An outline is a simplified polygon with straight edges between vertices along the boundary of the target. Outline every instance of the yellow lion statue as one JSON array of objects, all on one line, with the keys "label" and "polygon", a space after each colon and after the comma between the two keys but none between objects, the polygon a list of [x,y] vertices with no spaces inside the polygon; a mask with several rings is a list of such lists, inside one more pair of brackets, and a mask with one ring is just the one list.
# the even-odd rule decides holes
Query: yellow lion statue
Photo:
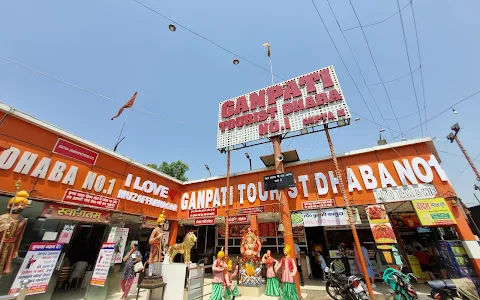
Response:
[{"label": "yellow lion statue", "polygon": [[173,263],[174,259],[177,254],[183,254],[184,256],[184,260],[185,264],[190,264],[191,260],[190,255],[191,249],[194,245],[196,243],[197,239],[196,235],[192,232],[189,232],[185,237],[183,242],[179,244],[175,244],[171,246],[169,250],[170,262]]}]

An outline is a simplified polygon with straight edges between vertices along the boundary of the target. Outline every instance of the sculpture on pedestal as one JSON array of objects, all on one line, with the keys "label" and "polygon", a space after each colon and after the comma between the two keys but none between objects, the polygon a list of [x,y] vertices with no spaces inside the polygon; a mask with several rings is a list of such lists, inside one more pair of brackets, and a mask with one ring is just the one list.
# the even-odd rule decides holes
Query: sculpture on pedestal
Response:
[{"label": "sculpture on pedestal", "polygon": [[224,299],[227,300],[235,300],[235,297],[239,296],[239,292],[238,288],[236,284],[233,280],[237,274],[238,272],[238,265],[237,265],[233,274],[231,273],[233,266],[232,260],[229,260],[227,266],[227,271],[225,275],[225,282]]},{"label": "sculpture on pedestal", "polygon": [[261,250],[262,245],[261,240],[256,232],[249,226],[242,235],[241,247],[240,249],[242,256],[243,266],[240,272],[241,276],[241,284],[249,286],[258,286],[262,284],[261,270],[261,266],[259,262],[259,254]]},{"label": "sculpture on pedestal", "polygon": [[225,272],[227,268],[227,264],[224,261],[225,254],[222,246],[222,249],[218,252],[217,257],[217,258],[213,264],[212,268],[213,276],[212,291],[209,300],[222,300],[222,289],[225,279]]},{"label": "sculpture on pedestal", "polygon": [[267,249],[267,253],[263,256],[262,261],[265,265],[266,263],[267,270],[266,274],[267,280],[267,284],[265,294],[267,296],[271,296],[276,297],[280,296],[281,291],[280,286],[278,280],[276,276],[275,268],[278,263],[276,259],[271,256],[271,251]]},{"label": "sculpture on pedestal", "polygon": [[183,254],[184,256],[184,263],[186,264],[190,264],[191,262],[191,249],[195,244],[197,240],[197,238],[193,231],[187,233],[185,237],[183,242],[179,244],[175,244],[171,246],[169,250],[170,262],[173,263],[174,259],[177,254]]},{"label": "sculpture on pedestal", "polygon": [[284,250],[284,258],[279,262],[275,268],[276,273],[282,268],[282,278],[283,288],[281,294],[281,300],[297,300],[299,299],[296,287],[295,278],[297,274],[297,267],[294,260],[290,255],[291,250],[289,245],[285,245]]},{"label": "sculpture on pedestal", "polygon": [[163,229],[163,225],[165,221],[165,217],[162,210],[162,212],[160,215],[157,220],[157,226],[152,232],[149,239],[150,248],[149,263],[149,264],[153,264],[158,263],[162,261],[162,247]]},{"label": "sculpture on pedestal", "polygon": [[[23,217],[19,215],[28,204],[28,200],[29,194],[25,191],[17,191],[16,195],[9,200],[7,208],[9,209],[4,214],[0,215],[0,240],[4,242],[0,246],[0,274],[10,274],[12,271],[12,260],[17,258],[19,248],[26,225],[26,221]],[[17,183],[19,188],[20,183]]]}]

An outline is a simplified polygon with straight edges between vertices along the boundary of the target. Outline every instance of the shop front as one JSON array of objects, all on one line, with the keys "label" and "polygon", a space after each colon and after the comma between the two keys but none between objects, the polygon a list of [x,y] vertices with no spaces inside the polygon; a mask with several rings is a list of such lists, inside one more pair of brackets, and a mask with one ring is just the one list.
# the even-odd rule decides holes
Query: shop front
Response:
[{"label": "shop front", "polygon": [[[264,176],[275,173],[273,167],[234,174],[230,177],[229,186],[225,177],[182,182],[16,111],[0,104],[3,120],[0,127],[1,141],[6,147],[0,154],[0,207],[6,208],[10,199],[17,194],[19,206],[23,191],[28,195],[27,206],[15,212],[17,226],[13,233],[2,228],[6,238],[0,250],[12,263],[1,264],[0,293],[6,294],[15,290],[17,279],[35,275],[31,268],[37,255],[50,257],[51,273],[42,278],[28,297],[32,299],[53,299],[64,290],[86,299],[106,299],[120,290],[119,282],[123,271],[122,257],[128,250],[132,241],[137,243],[142,256],[148,254],[150,233],[156,226],[156,220],[162,212],[169,221],[163,225],[162,243],[172,245],[181,241],[189,231],[195,231],[198,238],[192,252],[192,262],[210,261],[217,251],[228,244],[228,253],[234,261],[240,253],[242,230],[249,224],[259,235],[263,246],[260,255],[269,249],[276,255],[281,256],[285,236],[279,190],[265,191]],[[431,139],[426,138],[354,151],[338,156],[338,162],[343,170],[349,199],[355,207],[355,221],[362,244],[367,248],[371,261],[376,263],[376,278],[386,266],[399,266],[389,250],[396,246],[403,265],[411,269],[427,267],[435,277],[453,277],[480,272],[480,247],[468,225],[467,220],[443,169]],[[345,203],[340,191],[339,183],[331,158],[285,163],[285,171],[294,173],[295,185],[285,190],[291,215],[294,238],[302,253],[302,261],[304,277],[320,273],[311,268],[315,246],[320,246],[323,255],[329,262],[338,258],[338,245],[343,242],[350,249],[353,241],[344,209]],[[415,262],[416,239],[432,262]],[[406,213],[417,215],[418,220],[411,225]],[[110,263],[99,265],[100,257],[111,257]],[[445,222],[445,205],[450,210],[449,224]],[[447,263],[446,253],[453,254],[456,259]],[[11,220],[6,209],[0,220]],[[351,257],[347,262],[354,271],[355,265]],[[225,221],[226,216],[229,220],[228,240]],[[372,207],[383,206],[384,214]],[[81,281],[73,273],[84,274]],[[15,182],[22,184],[16,191]],[[439,252],[431,254],[434,247]],[[438,240],[433,246],[432,238]]]}]

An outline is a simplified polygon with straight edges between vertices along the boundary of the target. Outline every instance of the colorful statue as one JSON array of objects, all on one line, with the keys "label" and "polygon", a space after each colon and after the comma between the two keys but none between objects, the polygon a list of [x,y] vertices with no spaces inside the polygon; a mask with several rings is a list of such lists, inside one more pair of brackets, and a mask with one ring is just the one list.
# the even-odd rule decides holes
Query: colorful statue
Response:
[{"label": "colorful statue", "polygon": [[213,274],[213,280],[211,296],[210,296],[209,300],[222,300],[222,287],[225,280],[225,270],[227,269],[227,265],[224,261],[225,254],[222,246],[222,249],[218,252],[217,257],[217,258],[213,264],[212,268]]},{"label": "colorful statue", "polygon": [[162,261],[162,247],[163,229],[163,225],[165,221],[165,217],[162,210],[162,212],[157,220],[157,226],[152,232],[149,239],[150,248],[149,263],[150,264],[158,263]]},{"label": "colorful statue", "polygon": [[267,270],[266,274],[267,280],[265,295],[268,296],[279,297],[281,292],[280,287],[278,280],[276,276],[275,268],[278,263],[278,261],[271,256],[271,251],[267,249],[267,253],[263,255],[262,262],[266,264]]},{"label": "colorful statue", "polygon": [[[11,198],[8,204],[6,213],[0,216],[0,239],[5,236],[2,248],[0,250],[0,274],[10,274],[12,270],[11,264],[13,259],[17,257],[20,244],[26,225],[26,220],[19,215],[28,204],[28,200],[29,194],[25,191],[19,191],[15,197]],[[10,211],[13,205],[12,213],[10,216]]]},{"label": "colorful statue", "polygon": [[239,294],[238,288],[235,282],[233,282],[233,278],[237,275],[238,269],[238,265],[237,265],[233,274],[231,273],[232,267],[232,260],[229,260],[227,266],[228,271],[226,272],[225,277],[224,285],[225,285],[224,295],[224,299],[229,300],[234,300]]},{"label": "colorful statue", "polygon": [[173,263],[174,259],[177,254],[183,254],[184,256],[184,263],[186,264],[190,264],[191,262],[191,249],[195,244],[197,240],[197,239],[196,235],[192,232],[188,232],[186,236],[185,237],[183,242],[179,244],[175,244],[169,248],[169,252],[168,253],[170,257],[170,262]]},{"label": "colorful statue", "polygon": [[249,286],[258,286],[262,284],[261,270],[261,266],[259,263],[259,254],[261,250],[262,243],[257,233],[253,231],[251,227],[248,227],[242,235],[242,238],[240,251],[242,255],[243,268],[240,272],[241,276],[241,284]]},{"label": "colorful statue", "polygon": [[279,262],[275,268],[276,273],[282,268],[282,277],[283,289],[281,293],[281,300],[297,300],[299,299],[296,287],[295,278],[297,274],[297,267],[293,258],[291,258],[290,253],[291,250],[289,245],[285,245],[284,250],[284,258]]}]

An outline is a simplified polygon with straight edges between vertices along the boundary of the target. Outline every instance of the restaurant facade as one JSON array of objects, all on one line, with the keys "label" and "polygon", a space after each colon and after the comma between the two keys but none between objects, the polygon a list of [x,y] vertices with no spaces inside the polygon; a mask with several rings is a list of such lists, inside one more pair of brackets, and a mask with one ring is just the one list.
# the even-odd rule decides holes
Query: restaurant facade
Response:
[{"label": "restaurant facade", "polygon": [[[274,168],[265,168],[231,175],[229,188],[225,176],[183,182],[141,164],[4,105],[0,103],[0,206],[6,210],[7,202],[16,194],[15,183],[20,182],[19,190],[28,192],[29,205],[21,212],[25,228],[16,239],[18,246],[12,258],[11,272],[2,272],[0,279],[0,294],[10,293],[16,283],[18,272],[24,272],[24,264],[34,247],[51,248],[50,256],[55,257],[51,274],[30,297],[34,299],[51,299],[56,292],[76,284],[92,292],[106,297],[120,289],[112,284],[104,284],[108,288],[95,290],[90,283],[99,281],[87,279],[93,272],[97,258],[104,242],[123,244],[123,252],[130,241],[138,241],[142,250],[146,249],[147,239],[155,220],[163,211],[166,219],[164,242],[171,245],[182,240],[187,231],[193,229],[197,232],[196,258],[211,257],[225,244],[225,216],[229,215],[229,252],[233,255],[239,254],[241,230],[248,224],[259,232],[264,248],[280,254],[283,246],[278,190],[265,191],[263,177],[275,173]],[[463,208],[442,167],[432,139],[424,138],[347,152],[337,156],[350,202],[354,206],[361,241],[368,245],[374,260],[376,247],[380,240],[370,217],[376,206],[385,211],[383,227],[391,228],[406,266],[419,272],[411,247],[404,242],[409,237],[439,257],[439,267],[432,273],[449,277],[473,277],[480,273],[480,246],[469,225]],[[344,209],[345,205],[331,157],[285,163],[285,172],[293,172],[296,185],[286,190],[294,228],[294,236],[305,255],[304,259],[308,264],[312,245],[321,245],[326,255],[334,259],[339,242],[351,243]],[[71,280],[71,273],[77,261],[85,261],[88,266],[82,274],[80,283]],[[466,258],[461,261],[450,261],[452,254]],[[389,264],[378,261],[379,277],[382,267]],[[121,260],[111,268],[121,270]],[[307,277],[313,270],[303,269]],[[426,243],[437,238],[439,243]],[[121,280],[109,275],[109,280]]]}]

